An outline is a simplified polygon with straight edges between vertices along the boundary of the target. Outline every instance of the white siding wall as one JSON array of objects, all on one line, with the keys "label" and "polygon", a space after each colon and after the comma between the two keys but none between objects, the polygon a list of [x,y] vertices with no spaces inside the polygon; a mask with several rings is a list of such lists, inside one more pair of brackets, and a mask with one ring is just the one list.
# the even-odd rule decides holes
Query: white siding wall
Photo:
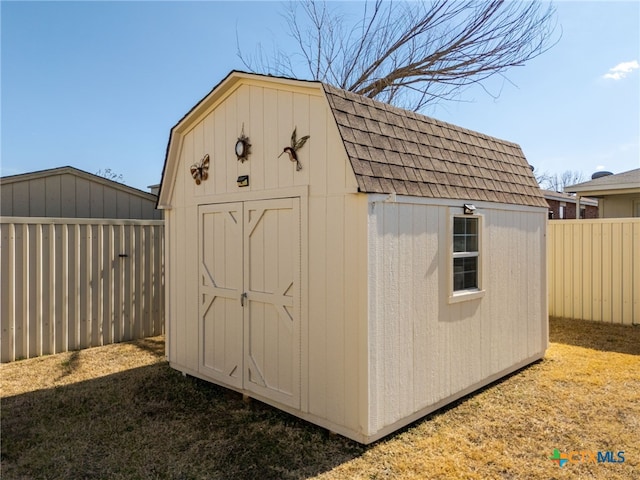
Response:
[{"label": "white siding wall", "polygon": [[[367,299],[366,277],[367,261],[367,195],[355,195],[357,185],[332,116],[322,93],[316,86],[306,89],[248,81],[225,94],[184,131],[170,207],[165,213],[167,228],[168,355],[173,367],[198,375],[198,274],[197,257],[198,205],[205,204],[295,196],[301,196],[302,313],[301,318],[301,410],[303,415],[336,431],[352,436],[363,431],[367,423]],[[289,145],[294,126],[299,137],[310,134],[310,138],[298,154],[304,168],[298,172],[286,156],[278,157],[283,148]],[[210,155],[209,179],[197,187],[188,169],[206,154]],[[243,126],[252,146],[249,160],[243,163],[237,161],[233,150]],[[249,175],[249,187],[239,188],[236,182],[238,175]]]},{"label": "white siding wall", "polygon": [[372,196],[369,212],[369,276],[370,412],[369,433],[373,434],[418,412],[423,414],[471,387],[483,383],[525,361],[543,355],[547,344],[546,316],[545,239],[546,212],[541,209],[518,210],[476,203],[479,214],[483,215],[482,250],[484,298],[448,304],[450,273],[450,243],[449,219],[452,214],[462,213],[460,201],[451,202],[452,209],[443,201],[430,205],[428,200],[403,198],[400,203],[382,202],[383,196]]}]

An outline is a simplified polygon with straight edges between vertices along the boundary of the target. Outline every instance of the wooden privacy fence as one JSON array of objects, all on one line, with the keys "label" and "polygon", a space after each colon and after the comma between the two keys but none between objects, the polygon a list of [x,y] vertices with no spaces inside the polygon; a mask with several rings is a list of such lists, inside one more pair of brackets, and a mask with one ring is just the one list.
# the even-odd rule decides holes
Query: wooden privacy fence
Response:
[{"label": "wooden privacy fence", "polygon": [[164,330],[164,275],[163,277],[164,221],[31,218],[3,217],[0,222],[1,232],[0,260],[1,290],[0,323],[1,327],[0,356],[3,362],[101,345],[161,334]]},{"label": "wooden privacy fence", "polygon": [[640,218],[619,218],[613,219],[578,220],[549,220],[548,236],[549,316],[581,319],[623,324],[640,324]]}]

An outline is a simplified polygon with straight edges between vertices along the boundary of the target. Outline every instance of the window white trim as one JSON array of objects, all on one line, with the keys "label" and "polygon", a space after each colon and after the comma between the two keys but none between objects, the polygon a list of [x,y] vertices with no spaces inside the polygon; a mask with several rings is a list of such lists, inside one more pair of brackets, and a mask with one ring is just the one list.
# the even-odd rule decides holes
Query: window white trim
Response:
[{"label": "window white trim", "polygon": [[[484,228],[483,230],[484,216],[481,214],[466,215],[462,212],[462,208],[449,208],[447,231],[448,253],[447,263],[448,267],[448,273],[447,277],[448,285],[448,303],[450,304],[482,298],[485,294],[483,276],[483,265],[484,261],[483,246]],[[465,218],[473,218],[477,220],[477,252],[454,252],[454,217]],[[469,258],[474,257],[478,258],[477,265],[477,288],[454,291],[454,258]]]}]

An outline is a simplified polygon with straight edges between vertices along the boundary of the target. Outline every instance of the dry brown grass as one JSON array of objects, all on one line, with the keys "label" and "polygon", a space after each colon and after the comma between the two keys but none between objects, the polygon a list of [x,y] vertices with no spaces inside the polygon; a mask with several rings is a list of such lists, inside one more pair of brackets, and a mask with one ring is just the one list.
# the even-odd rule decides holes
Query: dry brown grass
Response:
[{"label": "dry brown grass", "polygon": [[[545,359],[448,407],[367,448],[255,401],[245,405],[240,395],[171,370],[164,360],[162,337],[15,362],[0,367],[2,379],[2,479],[131,478],[150,479],[233,478],[414,479],[433,478],[602,478],[623,479],[640,478],[640,328],[560,320],[550,321],[551,344]],[[561,469],[548,459],[555,447],[566,453],[572,450],[624,450],[626,462],[616,464],[570,464]]]}]

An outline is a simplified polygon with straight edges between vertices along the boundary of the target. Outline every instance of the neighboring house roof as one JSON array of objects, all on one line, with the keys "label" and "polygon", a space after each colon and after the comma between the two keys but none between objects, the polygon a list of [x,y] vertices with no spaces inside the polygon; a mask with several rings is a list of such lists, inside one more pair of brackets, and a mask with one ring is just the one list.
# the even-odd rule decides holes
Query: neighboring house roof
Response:
[{"label": "neighboring house roof", "polygon": [[383,103],[324,84],[323,85],[361,191],[372,193],[394,193],[434,198],[448,198],[547,207],[545,200],[520,147],[516,144],[498,139]]},{"label": "neighboring house roof", "polygon": [[[576,203],[577,199],[576,195],[571,195],[566,193],[558,192],[551,190],[541,190],[546,200],[553,200],[563,202],[572,203]],[[598,207],[598,200],[593,198],[585,197],[580,197],[580,205],[588,205]]]},{"label": "neighboring house roof", "polygon": [[315,86],[323,90],[335,119],[358,184],[358,190],[367,193],[393,193],[425,197],[484,201],[540,207],[548,207],[523,152],[517,144],[498,139],[383,103],[319,82],[253,74],[233,70],[199,102],[172,128],[167,148],[158,205],[162,208],[166,204],[172,188],[165,185],[165,173],[171,178],[175,173],[176,165],[168,164],[171,157],[176,163],[178,147],[176,140],[192,119],[201,114],[235,84],[244,79],[259,78],[271,82],[294,86]]},{"label": "neighboring house roof", "polygon": [[640,168],[613,175],[604,176],[593,180],[565,187],[565,192],[585,194],[596,196],[631,193],[636,193],[640,192]]},{"label": "neighboring house roof", "polygon": [[127,193],[133,195],[141,197],[147,200],[156,201],[156,196],[152,194],[124,184],[69,166],[65,166],[55,168],[2,177],[0,177],[0,185],[8,184],[44,178],[56,175],[70,174],[75,176],[80,177],[92,182],[99,183],[104,185]]}]

